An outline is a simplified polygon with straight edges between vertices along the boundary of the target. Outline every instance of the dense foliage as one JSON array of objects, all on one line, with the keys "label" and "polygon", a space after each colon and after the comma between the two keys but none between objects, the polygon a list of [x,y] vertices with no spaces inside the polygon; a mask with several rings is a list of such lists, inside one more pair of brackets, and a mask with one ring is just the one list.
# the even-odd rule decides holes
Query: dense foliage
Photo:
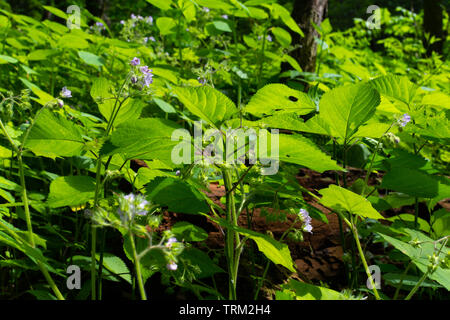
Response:
[{"label": "dense foliage", "polygon": [[[373,299],[449,299],[450,267],[448,240],[450,233],[449,130],[450,104],[448,40],[442,53],[429,56],[423,44],[422,15],[402,8],[381,10],[381,29],[367,29],[365,17],[355,18],[353,27],[336,32],[328,18],[317,27],[319,34],[316,73],[304,72],[290,53],[298,46],[291,35],[304,35],[283,2],[252,0],[246,2],[210,0],[137,0],[141,11],[157,12],[151,16],[97,17],[84,8],[80,13],[80,28],[67,28],[71,15],[52,6],[38,7],[39,17],[14,13],[8,6],[0,10],[0,298],[5,299],[29,298],[46,299],[108,299],[108,292],[118,290],[122,298],[158,299],[162,295],[176,298],[176,292],[200,299]],[[289,248],[314,233],[314,221],[328,222],[336,214],[339,221],[345,284],[313,283],[298,272]],[[302,170],[332,173],[333,181],[326,188],[300,185],[297,175]],[[252,222],[256,211],[269,222],[278,221],[288,224],[281,236],[254,231]],[[215,225],[223,234],[222,248],[208,248],[205,220]],[[236,161],[220,161],[219,154],[241,137],[234,133],[243,133],[244,148],[228,155]],[[283,283],[274,284],[266,280],[273,265],[284,275]],[[68,278],[78,266],[81,271],[81,287],[70,288]],[[225,190],[217,202],[209,194],[212,185]],[[252,264],[254,275],[240,273],[242,260]],[[370,266],[379,266],[382,284],[378,281]],[[353,180],[349,176],[350,168],[361,174]],[[166,223],[174,214],[181,219],[175,223]],[[244,279],[251,287],[239,286]]]}]

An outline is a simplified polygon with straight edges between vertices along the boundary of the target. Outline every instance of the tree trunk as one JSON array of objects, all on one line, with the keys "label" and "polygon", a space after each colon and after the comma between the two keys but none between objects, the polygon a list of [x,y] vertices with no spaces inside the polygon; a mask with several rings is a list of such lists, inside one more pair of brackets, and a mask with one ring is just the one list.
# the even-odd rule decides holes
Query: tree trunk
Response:
[{"label": "tree trunk", "polygon": [[294,8],[292,14],[293,18],[305,34],[304,38],[297,35],[294,36],[294,43],[300,43],[300,48],[293,51],[292,55],[299,63],[304,72],[315,72],[316,64],[317,44],[314,39],[318,34],[311,22],[314,22],[317,26],[323,21],[327,13],[327,4],[328,0],[294,0]]},{"label": "tree trunk", "polygon": [[[443,30],[443,10],[441,6],[442,0],[423,0],[424,6],[424,19],[423,24],[424,32],[429,34],[429,39],[424,39],[424,44],[427,49],[427,55],[431,56],[432,50],[438,53],[442,53],[443,45],[443,39],[444,35]],[[440,39],[440,40],[430,44],[429,40],[433,36]]]}]

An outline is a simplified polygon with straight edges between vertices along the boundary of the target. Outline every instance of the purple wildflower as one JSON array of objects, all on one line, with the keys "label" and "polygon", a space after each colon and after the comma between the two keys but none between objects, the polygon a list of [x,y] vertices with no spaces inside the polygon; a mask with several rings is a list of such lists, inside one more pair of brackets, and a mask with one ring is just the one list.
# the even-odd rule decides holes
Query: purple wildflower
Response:
[{"label": "purple wildflower", "polygon": [[131,19],[133,19],[133,20],[137,18],[135,14],[134,16],[133,12],[131,15]]},{"label": "purple wildflower", "polygon": [[149,36],[151,37],[147,38],[153,42],[157,41],[156,40],[153,36]]},{"label": "purple wildflower", "polygon": [[151,73],[152,70],[147,67],[149,66],[142,66],[141,68],[140,66],[140,71],[144,74],[146,75],[150,73]]},{"label": "purple wildflower", "polygon": [[398,122],[401,127],[405,127],[411,120],[411,116],[405,113],[402,117],[402,118],[398,120]]},{"label": "purple wildflower", "polygon": [[151,73],[149,73],[144,76],[144,86],[150,87],[148,86],[153,83],[153,74]]},{"label": "purple wildflower", "polygon": [[310,216],[308,211],[304,209],[300,209],[301,221],[302,219],[303,225],[303,231],[312,233],[312,227],[311,222],[312,220]]},{"label": "purple wildflower", "polygon": [[149,17],[145,17],[147,18],[145,19],[148,24],[152,25],[153,23],[153,17],[151,16],[147,16]]},{"label": "purple wildflower", "polygon": [[206,79],[201,77],[198,77],[197,80],[198,80],[200,84],[205,85],[206,83]]},{"label": "purple wildflower", "polygon": [[203,7],[202,10],[207,13],[211,10],[210,9],[206,7]]},{"label": "purple wildflower", "polygon": [[136,66],[140,64],[140,59],[136,57],[132,59],[130,63],[132,66]]},{"label": "purple wildflower", "polygon": [[124,25],[126,23],[124,22],[126,21],[122,20],[121,19],[120,24]]},{"label": "purple wildflower", "polygon": [[138,80],[139,79],[135,76],[132,76],[131,79],[131,83],[136,84]]},{"label": "purple wildflower", "polygon": [[59,107],[63,107],[64,105],[64,101],[60,99],[57,99],[57,104],[58,102]]},{"label": "purple wildflower", "polygon": [[223,19],[228,19],[228,15],[225,14],[221,16]]},{"label": "purple wildflower", "polygon": [[272,42],[272,37],[270,35],[266,35],[268,36],[266,37],[267,41]]},{"label": "purple wildflower", "polygon": [[102,22],[96,22],[95,24],[97,27],[104,28],[104,26]]},{"label": "purple wildflower", "polygon": [[166,266],[168,270],[173,271],[177,270],[178,267],[176,263],[172,261],[173,262],[171,262]]},{"label": "purple wildflower", "polygon": [[148,37],[144,37],[143,39],[144,43],[147,43],[149,39]]},{"label": "purple wildflower", "polygon": [[178,242],[176,238],[174,237],[172,237],[168,239],[165,245],[166,247],[170,249],[172,247],[173,243],[177,243]]},{"label": "purple wildflower", "polygon": [[62,96],[60,97],[66,98],[70,98],[72,97],[71,92],[66,86],[64,86],[61,91],[60,95]]}]

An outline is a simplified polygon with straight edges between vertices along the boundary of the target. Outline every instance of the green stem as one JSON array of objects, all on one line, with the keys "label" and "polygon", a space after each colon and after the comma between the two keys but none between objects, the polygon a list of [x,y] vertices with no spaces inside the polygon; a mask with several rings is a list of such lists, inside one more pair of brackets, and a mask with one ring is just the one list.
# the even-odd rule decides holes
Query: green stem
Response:
[{"label": "green stem", "polygon": [[361,246],[357,230],[356,225],[351,225],[351,226],[355,240],[359,253],[365,269],[367,275],[372,286],[372,289],[377,300],[381,299],[376,288],[374,281],[368,267],[367,262],[365,258],[364,253]]},{"label": "green stem", "polygon": [[[35,248],[35,244],[33,232],[32,227],[31,216],[29,208],[29,204],[27,195],[27,191],[24,172],[22,154],[22,150],[20,149],[14,144],[12,139],[9,135],[5,128],[3,123],[0,118],[0,126],[3,132],[15,150],[17,154],[19,169],[19,173],[22,192],[22,198],[26,219],[27,228],[28,232],[28,238],[29,245],[33,248]],[[59,300],[65,300],[58,288],[51,277],[45,265],[38,261],[37,262],[40,269],[54,293]]]},{"label": "green stem", "polygon": [[[239,234],[235,231],[229,228],[226,235],[226,251],[228,260],[229,278],[229,300],[236,300],[236,291],[238,267],[239,255],[235,256],[235,249],[240,246],[240,241]],[[238,226],[238,218],[236,214],[235,200],[234,195],[232,180],[232,175],[230,169],[224,168],[222,171],[224,183],[226,191],[227,221],[234,226]]]},{"label": "green stem", "polygon": [[398,297],[400,291],[403,284],[404,279],[407,274],[408,271],[412,264],[412,262],[410,262],[402,275],[401,274],[400,282],[397,288],[396,289],[393,299],[394,300],[396,300]]},{"label": "green stem", "polygon": [[140,260],[137,254],[135,242],[133,233],[130,230],[130,240],[132,248],[133,254],[133,258],[135,266],[136,272],[136,276],[138,283],[140,293],[142,301],[143,300],[147,300],[147,298],[145,290],[141,272]]},{"label": "green stem", "polygon": [[410,300],[411,298],[415,293],[423,282],[427,277],[429,273],[429,270],[427,270],[416,284],[412,290],[410,292],[405,299],[406,300]]}]

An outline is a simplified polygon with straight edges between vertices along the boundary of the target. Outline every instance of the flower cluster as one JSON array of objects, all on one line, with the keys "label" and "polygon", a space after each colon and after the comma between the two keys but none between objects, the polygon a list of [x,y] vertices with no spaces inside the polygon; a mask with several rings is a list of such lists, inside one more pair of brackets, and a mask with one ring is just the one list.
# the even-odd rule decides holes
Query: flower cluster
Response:
[{"label": "flower cluster", "polygon": [[310,216],[308,211],[304,209],[300,209],[300,217],[303,223],[303,228],[302,226],[303,231],[312,233],[312,227],[311,222],[312,220]]},{"label": "flower cluster", "polygon": [[411,120],[411,116],[406,113],[404,114],[403,114],[402,118],[398,120],[398,123],[400,127],[405,127]]},{"label": "flower cluster", "polygon": [[150,204],[144,197],[143,195],[127,194],[129,195],[122,195],[118,197],[119,204],[118,213],[123,223],[131,222],[136,215],[143,216],[147,215]]},{"label": "flower cluster", "polygon": [[[149,69],[148,66],[142,66],[138,68],[139,72],[134,74],[131,78],[131,82],[134,84],[140,83],[143,87],[149,87],[153,82],[153,76],[152,69]],[[140,59],[136,57],[130,61],[130,64],[134,67],[138,67],[140,64]]]},{"label": "flower cluster", "polygon": [[170,236],[166,242],[164,246],[165,248],[165,252],[168,263],[166,266],[167,270],[173,271],[177,270],[178,266],[176,262],[177,260],[177,256],[183,251],[184,247],[185,246],[174,237]]}]

